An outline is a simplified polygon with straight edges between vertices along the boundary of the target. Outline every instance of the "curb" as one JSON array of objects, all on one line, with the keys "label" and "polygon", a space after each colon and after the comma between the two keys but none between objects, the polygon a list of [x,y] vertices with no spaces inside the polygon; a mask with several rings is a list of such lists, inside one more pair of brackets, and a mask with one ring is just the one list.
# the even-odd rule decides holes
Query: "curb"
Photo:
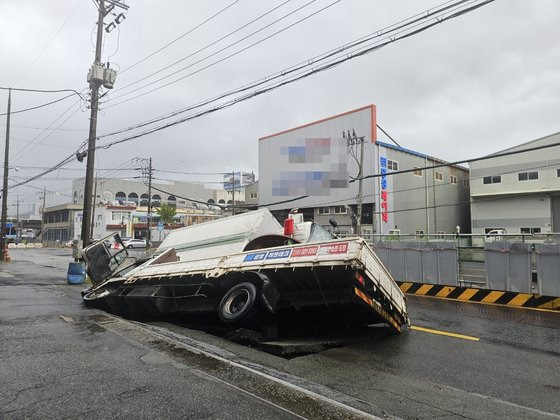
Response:
[{"label": "curb", "polygon": [[404,282],[397,282],[402,292],[408,294],[445,299],[489,304],[521,308],[544,310],[560,312],[560,297],[546,296],[533,294],[484,289],[418,283]]}]

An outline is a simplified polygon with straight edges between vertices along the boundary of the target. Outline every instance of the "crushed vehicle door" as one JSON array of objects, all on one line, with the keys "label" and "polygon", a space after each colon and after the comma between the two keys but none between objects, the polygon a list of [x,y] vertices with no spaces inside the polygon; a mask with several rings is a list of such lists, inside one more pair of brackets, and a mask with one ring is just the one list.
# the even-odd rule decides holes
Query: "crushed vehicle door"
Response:
[{"label": "crushed vehicle door", "polygon": [[98,284],[110,277],[123,266],[128,256],[128,252],[124,246],[118,233],[114,233],[86,247],[82,252],[87,264],[87,272],[93,284]]}]

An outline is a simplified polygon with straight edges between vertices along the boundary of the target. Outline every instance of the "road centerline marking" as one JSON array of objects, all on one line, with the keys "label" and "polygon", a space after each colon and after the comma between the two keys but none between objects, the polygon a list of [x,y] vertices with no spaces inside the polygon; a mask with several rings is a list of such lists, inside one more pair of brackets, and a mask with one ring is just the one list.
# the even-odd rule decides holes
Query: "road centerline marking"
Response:
[{"label": "road centerline marking", "polygon": [[411,331],[412,330],[419,331],[433,334],[447,336],[455,338],[467,340],[472,341],[478,341],[481,339],[480,338],[472,336],[455,333],[439,330],[428,328],[416,326],[410,326]]}]

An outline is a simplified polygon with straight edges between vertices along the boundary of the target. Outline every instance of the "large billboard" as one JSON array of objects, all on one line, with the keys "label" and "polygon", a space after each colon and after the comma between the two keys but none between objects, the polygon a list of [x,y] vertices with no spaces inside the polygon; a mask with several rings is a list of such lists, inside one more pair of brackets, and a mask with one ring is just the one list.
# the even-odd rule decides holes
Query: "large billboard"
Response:
[{"label": "large billboard", "polygon": [[223,186],[225,190],[239,189],[248,185],[255,182],[255,177],[254,173],[246,172],[233,172],[231,173],[225,173],[223,176]]},{"label": "large billboard", "polygon": [[[357,176],[359,169],[356,157],[360,149],[359,145],[349,146],[346,133],[351,132],[364,139],[364,175],[373,173],[375,146],[375,108],[372,105],[259,139],[259,204],[266,205],[272,210],[293,207],[317,207],[355,203],[358,192],[358,182],[353,182]],[[364,181],[364,202],[374,202],[375,182],[371,179]]]},{"label": "large billboard", "polygon": [[304,195],[317,196],[330,196],[332,188],[348,188],[349,177],[348,170],[348,157],[346,140],[337,138],[295,138],[290,144],[282,145],[280,148],[276,167],[271,171],[272,180],[272,189],[271,193],[273,197],[300,196]]}]

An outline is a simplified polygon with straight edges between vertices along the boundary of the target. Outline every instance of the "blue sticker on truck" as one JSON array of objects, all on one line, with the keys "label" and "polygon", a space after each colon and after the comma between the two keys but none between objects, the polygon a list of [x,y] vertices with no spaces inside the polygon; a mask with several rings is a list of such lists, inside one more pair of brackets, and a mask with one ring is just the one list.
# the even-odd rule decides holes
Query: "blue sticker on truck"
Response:
[{"label": "blue sticker on truck", "polygon": [[266,259],[276,259],[285,258],[289,257],[291,253],[291,249],[280,249],[282,250],[278,250],[270,251],[267,256]]},{"label": "blue sticker on truck", "polygon": [[244,259],[244,262],[251,261],[260,261],[265,259],[267,254],[267,252],[259,252],[257,253],[247,254]]}]

